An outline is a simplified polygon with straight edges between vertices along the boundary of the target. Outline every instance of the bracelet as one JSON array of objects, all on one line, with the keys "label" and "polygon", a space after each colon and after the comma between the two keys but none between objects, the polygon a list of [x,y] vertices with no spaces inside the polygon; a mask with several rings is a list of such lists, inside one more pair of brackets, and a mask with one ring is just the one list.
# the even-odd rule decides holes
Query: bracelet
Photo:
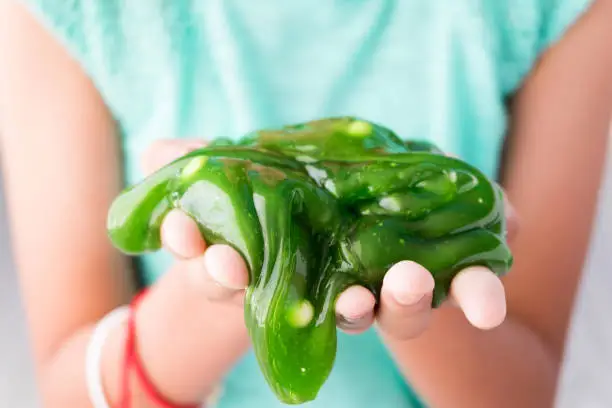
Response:
[{"label": "bracelet", "polygon": [[89,398],[94,408],[111,408],[104,391],[102,381],[101,364],[103,347],[112,329],[127,320],[129,313],[129,309],[126,305],[113,310],[104,317],[97,323],[91,336],[87,347],[85,364],[86,382]]},{"label": "bracelet", "polygon": [[[122,372],[121,403],[121,408],[129,408],[131,395],[129,391],[129,369],[133,364],[139,379],[147,395],[161,406],[167,408],[197,408],[190,405],[182,406],[174,405],[164,399],[155,388],[145,374],[144,369],[135,349],[135,328],[134,311],[136,306],[145,293],[141,292],[132,302],[129,306],[125,305],[114,309],[102,318],[96,325],[91,336],[87,347],[85,363],[86,382],[89,398],[94,408],[111,408],[103,388],[101,366],[103,348],[110,333],[114,327],[128,321],[128,332],[126,340],[125,360]],[[222,388],[217,386],[201,407],[216,405],[222,393]]]},{"label": "bracelet", "polygon": [[122,372],[122,389],[121,408],[129,408],[131,396],[129,385],[129,376],[130,368],[133,368],[143,390],[148,397],[159,406],[166,408],[198,408],[200,404],[179,405],[171,402],[162,396],[150,380],[145,372],[142,362],[136,350],[136,333],[135,310],[146,293],[146,289],[136,296],[130,304],[127,326],[127,334],[125,348],[125,360]]},{"label": "bracelet", "polygon": [[221,385],[217,384],[214,388],[212,392],[209,394],[201,408],[214,408],[220,400],[223,394],[223,388]]}]

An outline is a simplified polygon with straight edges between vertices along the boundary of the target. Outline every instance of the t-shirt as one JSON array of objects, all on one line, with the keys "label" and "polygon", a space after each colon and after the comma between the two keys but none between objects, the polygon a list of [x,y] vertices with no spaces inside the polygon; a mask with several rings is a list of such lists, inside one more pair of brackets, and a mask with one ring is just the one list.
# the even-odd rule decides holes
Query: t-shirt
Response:
[{"label": "t-shirt", "polygon": [[[327,0],[23,0],[80,64],[93,81],[120,126],[125,164],[125,178],[128,185],[142,179],[138,158],[154,139],[174,137],[237,137],[255,129],[278,126],[332,116],[356,116],[382,124],[407,139],[425,139],[481,168],[488,176],[495,176],[506,128],[505,100],[516,91],[543,51],[561,37],[593,0]],[[304,407],[365,408],[415,408],[423,406],[373,330],[357,336],[339,335],[337,361],[317,400]],[[252,353],[248,353],[227,376],[218,408],[272,408],[281,406],[265,383]],[[141,257],[148,284],[169,268],[171,258],[164,251]]]}]

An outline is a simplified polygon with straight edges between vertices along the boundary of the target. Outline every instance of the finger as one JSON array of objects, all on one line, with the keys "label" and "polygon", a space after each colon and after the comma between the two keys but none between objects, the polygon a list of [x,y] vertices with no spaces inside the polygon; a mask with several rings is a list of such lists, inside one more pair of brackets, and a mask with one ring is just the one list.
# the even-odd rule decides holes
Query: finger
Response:
[{"label": "finger", "polygon": [[205,141],[194,139],[164,139],[153,142],[150,146],[144,153],[141,161],[141,165],[145,174],[147,175],[151,174],[167,164],[192,151],[205,146]]},{"label": "finger", "polygon": [[243,258],[238,252],[228,245],[212,245],[205,253],[202,257],[187,261],[189,264],[188,272],[195,287],[200,288],[204,296],[211,300],[218,301],[230,301],[242,304],[244,295],[244,290],[248,284],[249,280],[248,270]]},{"label": "finger", "polygon": [[506,237],[508,241],[512,241],[517,234],[519,229],[519,220],[518,215],[514,207],[510,202],[504,193],[504,210],[506,218]]},{"label": "finger", "polygon": [[179,258],[185,259],[203,255],[206,249],[206,244],[195,221],[182,211],[176,209],[169,212],[164,219],[161,228],[161,238],[163,246],[170,252]]},{"label": "finger", "polygon": [[376,301],[373,295],[369,290],[362,286],[352,286],[340,294],[336,303],[336,317],[338,327],[350,334],[356,334],[362,332],[371,326],[374,320],[374,309]]},{"label": "finger", "polygon": [[488,269],[481,266],[475,266],[467,268],[459,273],[452,281],[450,294],[458,306],[461,308],[467,319],[473,326],[485,330],[499,326],[505,318],[506,314],[506,304],[505,291],[501,280]]},{"label": "finger", "polygon": [[[518,231],[519,227],[519,219],[516,211],[513,205],[509,201],[506,193],[504,191],[504,211],[506,219],[506,237],[508,241],[512,241],[516,235]],[[460,157],[451,153],[446,153],[446,156],[457,159]]]},{"label": "finger", "polygon": [[239,305],[243,304],[245,289],[248,283],[248,271],[245,263],[241,256],[231,247],[224,245],[214,245],[207,249],[204,255],[179,262],[180,268],[184,274],[183,278],[189,287],[190,292],[197,293],[199,297],[213,302]]},{"label": "finger", "polygon": [[387,333],[397,338],[406,339],[418,336],[427,326],[430,320],[432,295],[435,283],[431,273],[420,265],[410,261],[403,261],[393,266],[387,273],[384,279],[381,294],[381,305],[378,320],[381,329]]}]

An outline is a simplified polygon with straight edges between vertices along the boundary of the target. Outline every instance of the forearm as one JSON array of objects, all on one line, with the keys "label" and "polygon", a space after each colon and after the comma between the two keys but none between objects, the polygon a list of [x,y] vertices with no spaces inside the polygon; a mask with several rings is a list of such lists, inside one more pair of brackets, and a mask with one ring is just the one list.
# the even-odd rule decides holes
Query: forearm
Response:
[{"label": "forearm", "polygon": [[[173,306],[169,306],[167,315],[151,314],[152,309],[160,310],[153,304],[158,300],[151,297],[143,300],[136,318],[138,331],[138,350],[148,375],[163,396],[171,400],[186,403],[204,400],[231,367],[248,349],[248,338],[241,319],[227,318],[229,314],[241,312],[236,310],[227,310],[227,306],[212,305],[207,308],[207,316],[196,321],[189,320],[189,313],[177,314]],[[47,407],[90,406],[85,377],[85,366],[86,350],[95,325],[88,325],[67,338],[58,349],[42,366],[40,372],[42,397]],[[104,345],[101,368],[104,389],[108,399],[114,407],[120,396],[121,369],[124,359],[124,348],[127,326],[123,324],[112,329]],[[153,407],[143,393],[137,381],[132,381],[131,386],[134,407]],[[188,301],[175,305],[186,310],[190,307]],[[200,336],[192,336],[199,332],[207,334]],[[199,302],[196,306],[201,309],[203,303]],[[174,316],[185,316],[178,319]]]},{"label": "forearm", "polygon": [[433,408],[516,408],[547,408],[553,406],[560,361],[533,332],[510,317],[499,327],[490,331],[482,331],[470,326],[459,311],[445,307],[435,313],[431,328],[418,339],[400,341],[385,337],[386,343],[407,380],[421,397]]}]

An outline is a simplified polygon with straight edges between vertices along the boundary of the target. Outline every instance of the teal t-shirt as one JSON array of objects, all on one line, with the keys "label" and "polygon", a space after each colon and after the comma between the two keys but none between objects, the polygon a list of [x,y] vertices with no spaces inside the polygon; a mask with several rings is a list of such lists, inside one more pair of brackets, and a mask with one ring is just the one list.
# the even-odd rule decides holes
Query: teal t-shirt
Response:
[{"label": "teal t-shirt", "polygon": [[[474,164],[491,176],[495,175],[506,125],[505,99],[518,88],[543,51],[556,42],[593,0],[327,0],[24,0],[42,23],[57,36],[94,82],[121,127],[127,184],[137,182],[142,176],[138,158],[151,142],[159,138],[238,136],[255,129],[305,121],[332,115],[353,115],[381,123],[406,138],[426,139]],[[317,400],[305,406],[315,408],[416,408],[422,406],[373,330],[357,337],[340,334],[336,366]],[[218,408],[272,408],[281,406],[266,385],[250,352],[228,373]],[[168,268],[171,258],[160,252],[142,258],[147,280],[151,282]]]}]

